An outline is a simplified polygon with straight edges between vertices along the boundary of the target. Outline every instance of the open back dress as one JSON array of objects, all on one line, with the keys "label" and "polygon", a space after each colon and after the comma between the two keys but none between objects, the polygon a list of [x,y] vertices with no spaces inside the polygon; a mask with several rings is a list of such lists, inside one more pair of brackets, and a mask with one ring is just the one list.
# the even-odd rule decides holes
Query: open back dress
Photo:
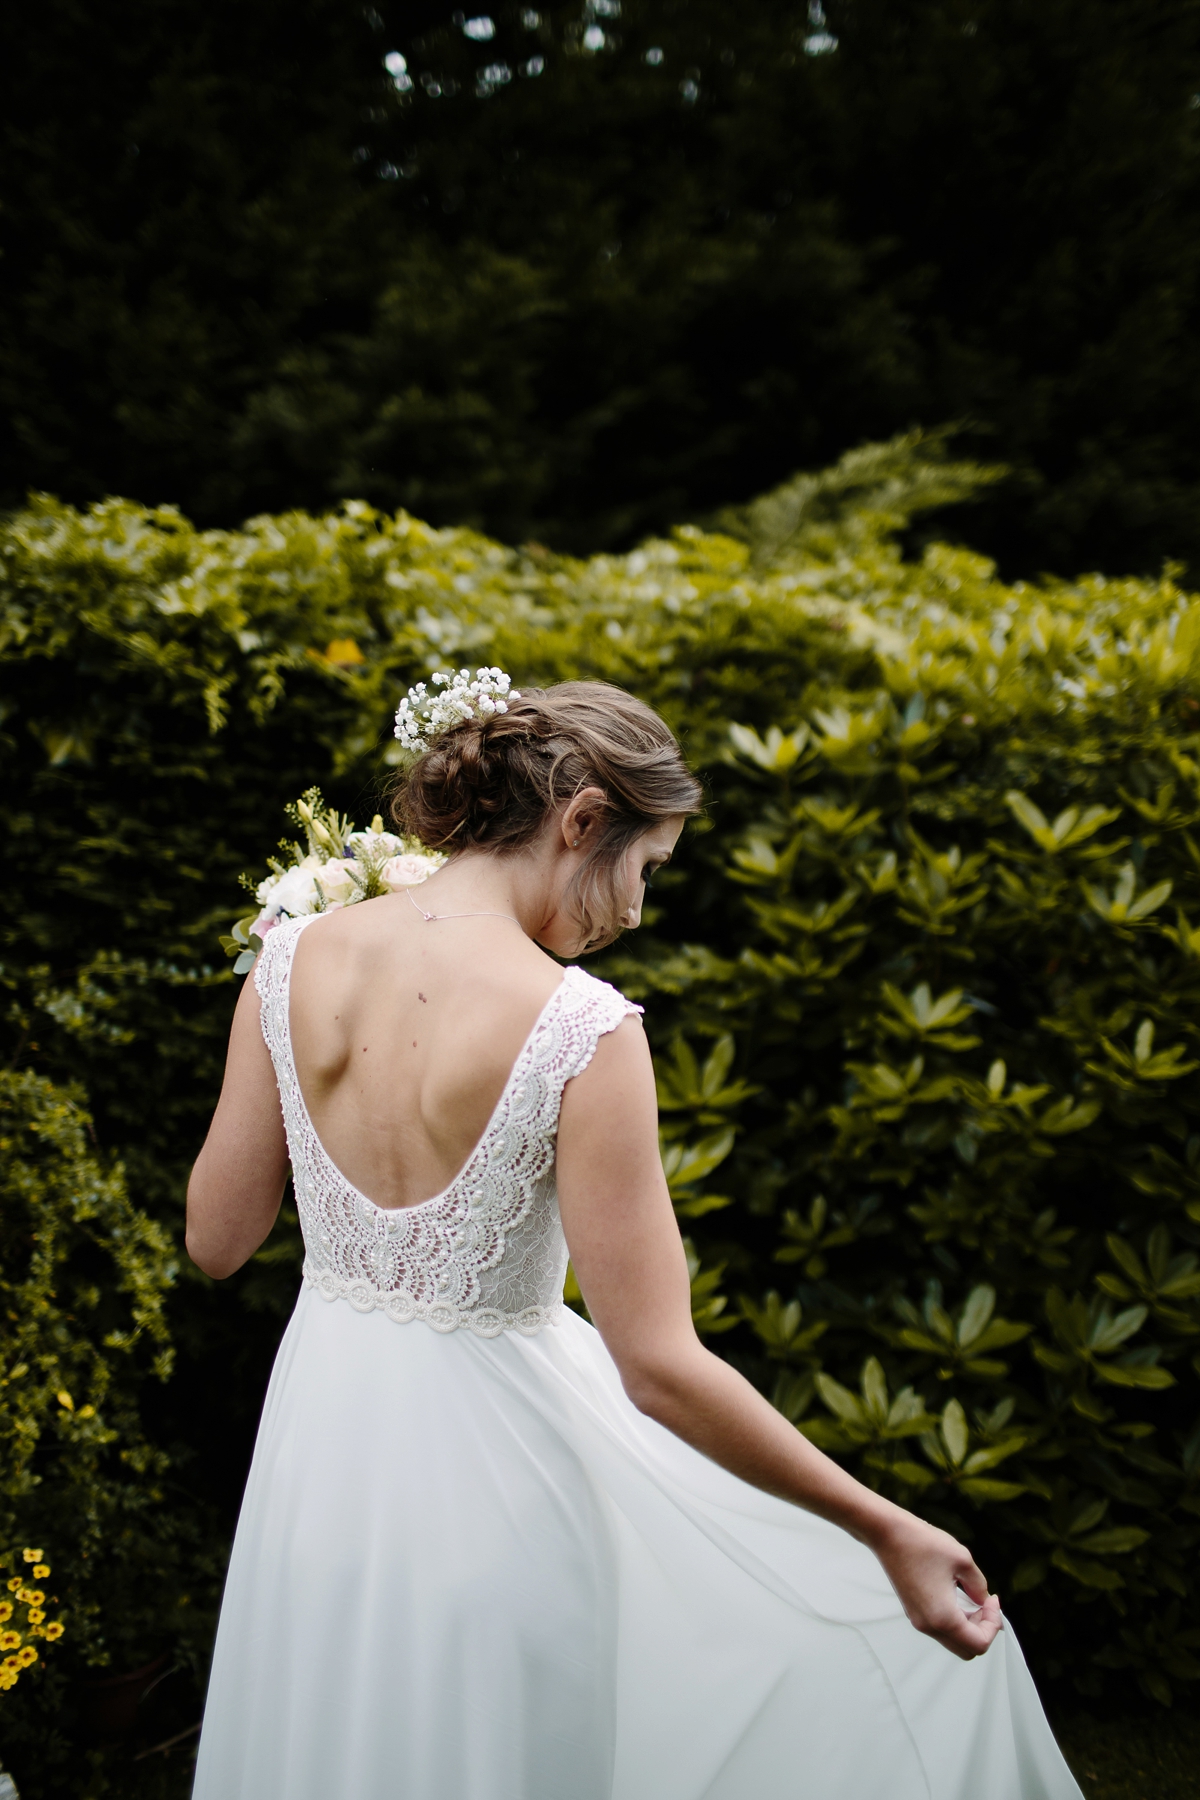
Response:
[{"label": "open back dress", "polygon": [[347,1182],[320,1145],[297,1081],[288,1023],[293,952],[308,917],[275,929],[255,968],[264,1032],[277,1075],[306,1250],[303,1287],[274,1365],[230,1564],[199,1753],[194,1800],[1082,1800],[1052,1736],[1011,1628],[978,1660],[966,1664],[911,1627],[876,1557],[839,1528],[741,1482],[633,1408],[598,1333],[561,1303],[567,1256],[555,1193],[555,1143],[562,1089],[634,1007],[611,987],[572,967],[535,1022],[477,1149],[445,1191],[421,1205],[385,1211]]}]

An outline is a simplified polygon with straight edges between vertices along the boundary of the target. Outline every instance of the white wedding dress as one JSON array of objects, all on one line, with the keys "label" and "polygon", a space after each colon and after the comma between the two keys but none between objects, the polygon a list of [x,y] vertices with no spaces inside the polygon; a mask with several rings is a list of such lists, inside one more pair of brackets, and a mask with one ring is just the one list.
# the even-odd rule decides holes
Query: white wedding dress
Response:
[{"label": "white wedding dress", "polygon": [[1052,1737],[1011,1629],[980,1659],[967,1665],[910,1627],[876,1558],[838,1528],[742,1483],[635,1410],[596,1331],[560,1303],[566,1258],[555,1193],[555,1137],[562,1089],[633,1007],[614,989],[572,968],[535,1023],[478,1148],[445,1193],[407,1210],[381,1210],[339,1174],[317,1138],[296,1080],[288,1022],[290,964],[304,918],[271,933],[256,970],[265,1034],[278,1077],[307,1254],[302,1291],[275,1363],[230,1565],[198,1760],[194,1800],[1082,1800]]}]

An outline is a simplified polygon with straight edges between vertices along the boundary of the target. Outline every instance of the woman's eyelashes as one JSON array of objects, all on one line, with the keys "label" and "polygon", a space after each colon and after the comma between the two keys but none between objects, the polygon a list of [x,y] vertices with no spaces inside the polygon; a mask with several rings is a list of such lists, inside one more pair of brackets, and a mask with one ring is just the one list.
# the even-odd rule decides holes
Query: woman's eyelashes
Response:
[{"label": "woman's eyelashes", "polygon": [[660,865],[654,864],[647,864],[642,871],[641,879],[644,886],[648,888],[652,885],[652,881]]}]

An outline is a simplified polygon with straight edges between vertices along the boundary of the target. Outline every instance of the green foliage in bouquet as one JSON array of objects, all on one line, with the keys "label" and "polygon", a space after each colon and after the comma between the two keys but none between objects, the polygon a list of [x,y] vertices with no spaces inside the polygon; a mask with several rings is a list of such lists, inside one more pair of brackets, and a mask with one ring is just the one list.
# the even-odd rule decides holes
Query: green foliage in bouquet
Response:
[{"label": "green foliage in bouquet", "polygon": [[[184,1181],[215,1095],[235,984],[215,945],[235,914],[240,871],[261,867],[291,800],[316,782],[340,815],[376,812],[397,757],[390,717],[406,685],[446,665],[500,664],[522,688],[575,675],[621,682],[665,713],[709,785],[710,805],[655,888],[644,929],[597,965],[644,1001],[657,1055],[665,1167],[692,1257],[697,1323],[792,1419],[875,1485],[968,1537],[1013,1613],[1040,1674],[1168,1702],[1200,1673],[1195,1569],[1200,1496],[1200,607],[1170,579],[1006,585],[972,552],[920,541],[913,520],[977,490],[992,472],[949,462],[937,439],[869,447],[703,529],[581,562],[350,506],[323,520],[294,514],[202,535],[176,514],[114,501],[85,514],[42,500],[0,532],[0,673],[6,1037],[10,1065],[85,1085],[102,1156],[121,1155],[134,1201],[179,1242]],[[270,1356],[298,1280],[295,1217],[287,1208],[276,1234],[241,1275],[218,1287],[182,1265],[168,1304],[178,1360],[152,1433],[203,1505],[233,1511]]]}]

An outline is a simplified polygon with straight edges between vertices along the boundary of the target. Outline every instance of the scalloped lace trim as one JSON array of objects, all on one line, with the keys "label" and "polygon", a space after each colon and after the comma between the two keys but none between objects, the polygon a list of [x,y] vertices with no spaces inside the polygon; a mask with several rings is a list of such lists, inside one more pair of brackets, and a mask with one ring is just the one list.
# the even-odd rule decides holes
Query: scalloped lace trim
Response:
[{"label": "scalloped lace trim", "polygon": [[264,1035],[277,1075],[306,1255],[303,1279],[327,1300],[346,1299],[358,1312],[382,1311],[399,1324],[419,1318],[441,1333],[465,1328],[488,1338],[510,1329],[531,1336],[560,1318],[567,1254],[559,1217],[554,1166],[559,1109],[565,1082],[586,1068],[601,1037],[639,1009],[607,984],[572,966],[545,1006],[521,1051],[481,1140],[459,1175],[442,1194],[411,1208],[383,1209],[368,1199],[341,1174],[319,1140],[300,1092],[290,1037],[289,1000],[292,960],[300,932],[319,914],[283,924],[270,934],[255,970]]},{"label": "scalloped lace trim", "polygon": [[384,1293],[365,1281],[348,1282],[327,1271],[311,1272],[306,1258],[303,1273],[305,1284],[313,1287],[326,1300],[346,1299],[358,1312],[384,1311],[395,1323],[406,1323],[418,1318],[440,1332],[468,1329],[483,1337],[494,1337],[506,1330],[514,1330],[523,1335],[534,1335],[546,1326],[557,1323],[563,1311],[562,1297],[549,1305],[529,1307],[515,1314],[481,1306],[468,1310],[417,1301],[403,1289]]}]

